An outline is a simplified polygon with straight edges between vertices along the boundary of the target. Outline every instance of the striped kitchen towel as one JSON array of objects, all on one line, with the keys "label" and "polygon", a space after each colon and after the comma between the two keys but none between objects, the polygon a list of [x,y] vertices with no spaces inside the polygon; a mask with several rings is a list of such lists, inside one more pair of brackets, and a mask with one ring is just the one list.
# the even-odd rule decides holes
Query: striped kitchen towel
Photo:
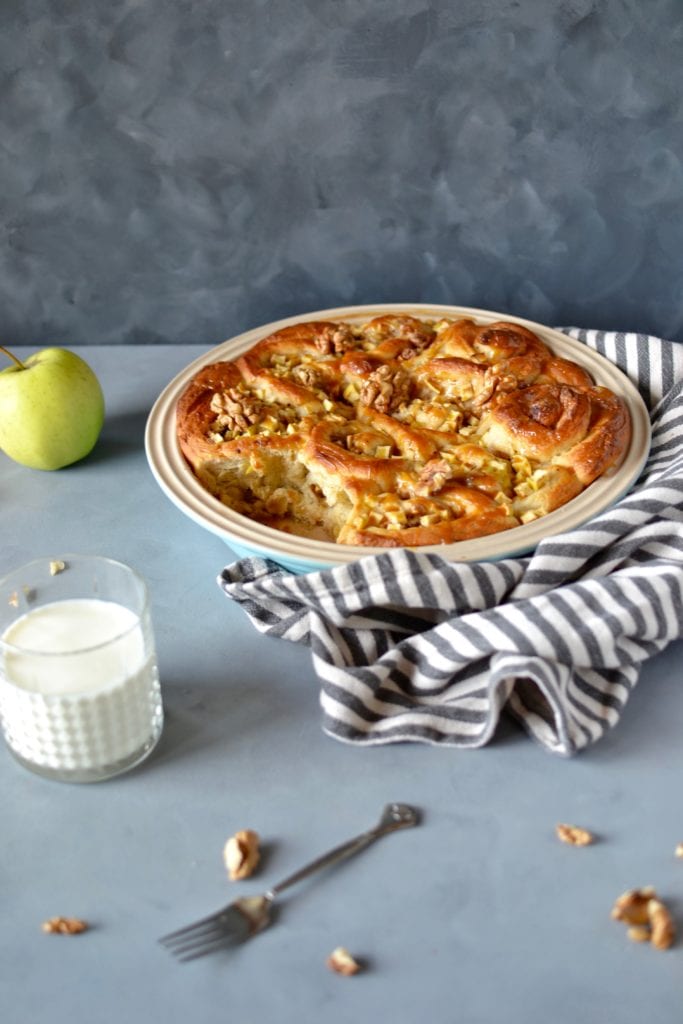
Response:
[{"label": "striped kitchen towel", "polygon": [[310,646],[319,681],[324,731],[340,740],[363,745],[410,741],[478,748],[491,740],[503,709],[517,717],[529,734],[552,752],[568,756],[594,742],[618,721],[644,661],[683,633],[683,347],[645,335],[568,330],[569,334],[609,357],[633,379],[651,410],[653,436],[650,456],[636,487],[616,505],[571,532],[544,540],[531,556],[490,563],[448,563],[441,556],[404,548],[370,556],[349,565],[298,577],[259,557],[244,559],[225,568],[217,581],[226,594],[242,605],[258,631]]}]

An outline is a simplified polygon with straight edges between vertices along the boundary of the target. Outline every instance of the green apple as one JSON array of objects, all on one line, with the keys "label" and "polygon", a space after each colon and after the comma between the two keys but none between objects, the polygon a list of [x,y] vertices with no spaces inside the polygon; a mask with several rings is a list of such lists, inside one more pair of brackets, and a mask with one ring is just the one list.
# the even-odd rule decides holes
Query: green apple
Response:
[{"label": "green apple", "polygon": [[104,398],[98,379],[86,362],[73,352],[59,348],[48,348],[35,353],[22,362],[0,345],[0,350],[12,360],[12,364],[0,372],[0,448],[14,461],[29,467],[44,470],[56,470],[84,458],[93,448],[99,436],[104,420]]}]

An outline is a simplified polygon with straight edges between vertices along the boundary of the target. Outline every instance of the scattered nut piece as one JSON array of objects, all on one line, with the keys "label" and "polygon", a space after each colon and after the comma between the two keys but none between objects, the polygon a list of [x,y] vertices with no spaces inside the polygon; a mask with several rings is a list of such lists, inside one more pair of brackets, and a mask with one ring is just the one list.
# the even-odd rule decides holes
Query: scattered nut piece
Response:
[{"label": "scattered nut piece", "polygon": [[56,559],[49,562],[49,570],[51,575],[54,576],[64,571],[66,567],[66,563],[64,561]]},{"label": "scattered nut piece", "polygon": [[627,933],[630,940],[639,942],[650,941],[655,948],[662,950],[668,949],[673,943],[675,938],[675,925],[667,907],[658,897],[652,885],[639,889],[628,890],[617,899],[611,913],[613,919],[622,921],[629,926]]},{"label": "scattered nut piece", "polygon": [[566,844],[577,846],[585,846],[594,843],[594,835],[586,829],[572,825],[564,824],[558,824],[556,827],[556,834],[559,839]]},{"label": "scattered nut piece", "polygon": [[259,840],[259,835],[253,831],[248,829],[239,831],[226,842],[223,853],[224,861],[231,880],[240,880],[248,877],[252,874],[260,859]]},{"label": "scattered nut piece", "polygon": [[660,900],[653,898],[648,902],[648,911],[651,928],[651,939],[652,945],[661,950],[669,948],[673,943],[675,936],[675,928],[673,920],[667,908]]},{"label": "scattered nut piece", "polygon": [[60,916],[49,919],[42,924],[42,930],[46,933],[72,935],[82,933],[88,929],[87,923],[77,918],[70,918]]},{"label": "scattered nut piece", "polygon": [[17,591],[13,591],[8,599],[8,603],[11,607],[18,608],[19,606],[19,596]]},{"label": "scattered nut piece", "polygon": [[678,858],[683,858],[683,842],[679,843],[678,843],[675,849],[675,856]]},{"label": "scattered nut piece", "polygon": [[361,969],[360,965],[344,947],[337,947],[328,957],[326,963],[329,968],[339,974],[346,976],[350,976],[358,973]]},{"label": "scattered nut piece", "polygon": [[628,890],[617,899],[611,913],[612,918],[623,922],[629,925],[648,925],[650,921],[648,910],[648,905],[650,901],[657,898],[655,890],[651,885],[643,888]]}]

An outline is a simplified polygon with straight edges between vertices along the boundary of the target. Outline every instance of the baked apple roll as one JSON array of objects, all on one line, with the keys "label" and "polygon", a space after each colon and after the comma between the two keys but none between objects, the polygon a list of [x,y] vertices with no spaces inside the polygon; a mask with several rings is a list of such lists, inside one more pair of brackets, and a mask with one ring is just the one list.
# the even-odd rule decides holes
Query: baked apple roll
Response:
[{"label": "baked apple roll", "polygon": [[630,438],[630,422],[623,402],[605,387],[592,387],[579,388],[564,384],[535,384],[498,397],[489,406],[481,419],[479,434],[483,446],[510,456],[521,455],[539,464],[563,465],[573,470],[583,486],[589,484],[614,464],[616,458],[623,453]]},{"label": "baked apple roll", "polygon": [[560,507],[618,464],[630,443],[630,421],[624,402],[610,390],[596,386],[582,366],[556,355],[533,331],[514,323],[477,324],[473,319],[421,320],[412,316],[386,315],[361,324],[326,321],[301,322],[275,332],[234,360],[210,364],[197,372],[177,402],[177,439],[186,461],[209,493],[241,514],[285,532],[366,547],[412,547],[456,542],[512,529]]}]

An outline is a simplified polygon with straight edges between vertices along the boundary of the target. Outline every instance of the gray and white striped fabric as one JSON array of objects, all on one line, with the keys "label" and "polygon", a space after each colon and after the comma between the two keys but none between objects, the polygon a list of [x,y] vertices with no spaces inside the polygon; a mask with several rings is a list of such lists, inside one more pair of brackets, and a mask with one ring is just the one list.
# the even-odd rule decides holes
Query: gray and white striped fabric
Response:
[{"label": "gray and white striped fabric", "polygon": [[340,740],[361,745],[411,741],[476,748],[491,740],[503,709],[516,717],[532,737],[553,753],[569,756],[597,740],[618,721],[644,661],[683,634],[683,347],[645,335],[568,330],[569,334],[607,356],[632,378],[652,412],[653,442],[649,460],[635,488],[615,506],[582,527],[542,542],[532,556],[491,563],[449,563],[437,555],[402,549],[364,558],[350,565],[299,577],[264,559],[244,559],[225,568],[217,580],[226,594],[241,604],[258,631],[310,646],[319,682],[324,731]]}]

